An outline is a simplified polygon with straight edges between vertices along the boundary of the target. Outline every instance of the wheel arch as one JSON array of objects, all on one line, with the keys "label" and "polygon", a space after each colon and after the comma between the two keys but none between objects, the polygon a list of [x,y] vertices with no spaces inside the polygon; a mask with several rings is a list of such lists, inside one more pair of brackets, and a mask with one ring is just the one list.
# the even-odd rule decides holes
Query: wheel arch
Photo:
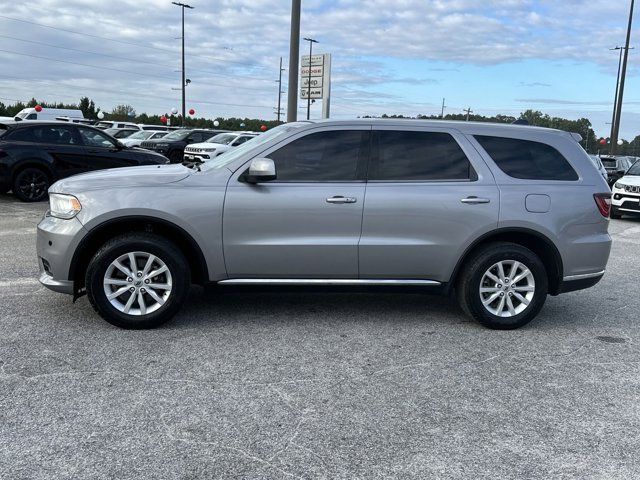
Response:
[{"label": "wheel arch", "polygon": [[545,235],[531,229],[519,227],[506,227],[489,232],[481,236],[468,246],[458,261],[448,284],[451,290],[456,284],[459,275],[464,265],[478,249],[489,243],[501,241],[514,243],[525,247],[531,250],[539,257],[543,264],[547,273],[549,288],[549,294],[553,295],[557,295],[560,291],[563,275],[563,264],[561,254],[553,242]]},{"label": "wheel arch", "polygon": [[162,236],[175,243],[185,256],[189,264],[191,272],[191,282],[202,285],[208,282],[208,271],[205,257],[199,245],[189,233],[174,223],[157,217],[133,215],[107,220],[92,228],[84,237],[76,248],[69,267],[69,279],[73,279],[75,296],[84,289],[85,274],[90,260],[100,247],[108,240],[122,233],[141,232],[151,232]]},{"label": "wheel arch", "polygon": [[11,171],[10,180],[13,185],[15,178],[19,173],[27,168],[39,168],[43,170],[48,176],[51,183],[53,183],[57,178],[56,172],[50,163],[43,159],[32,157],[34,158],[30,158],[20,159],[11,167]]}]

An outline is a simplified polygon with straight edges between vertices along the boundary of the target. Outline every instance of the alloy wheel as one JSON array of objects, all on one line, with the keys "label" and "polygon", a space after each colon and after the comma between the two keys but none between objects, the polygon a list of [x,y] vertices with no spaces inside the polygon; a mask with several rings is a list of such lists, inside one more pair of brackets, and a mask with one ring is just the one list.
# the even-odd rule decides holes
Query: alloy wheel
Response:
[{"label": "alloy wheel", "polygon": [[490,313],[499,317],[512,317],[520,314],[526,310],[533,300],[535,293],[535,280],[533,274],[529,268],[521,262],[513,260],[504,260],[494,264],[485,272],[480,282],[479,293],[484,308]]}]

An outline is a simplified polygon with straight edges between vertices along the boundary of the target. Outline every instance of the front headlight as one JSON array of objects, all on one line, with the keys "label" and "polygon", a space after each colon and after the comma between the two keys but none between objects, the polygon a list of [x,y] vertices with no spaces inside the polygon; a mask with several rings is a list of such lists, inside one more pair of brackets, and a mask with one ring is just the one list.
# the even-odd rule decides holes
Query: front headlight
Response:
[{"label": "front headlight", "polygon": [[50,209],[50,214],[51,216],[63,219],[69,219],[73,218],[81,211],[82,207],[78,199],[72,195],[53,193],[49,195]]},{"label": "front headlight", "polygon": [[625,185],[621,183],[617,182],[614,184],[614,188],[617,189],[624,189]]},{"label": "front headlight", "polygon": [[203,151],[206,152],[215,152],[216,150],[216,148],[204,148]]}]

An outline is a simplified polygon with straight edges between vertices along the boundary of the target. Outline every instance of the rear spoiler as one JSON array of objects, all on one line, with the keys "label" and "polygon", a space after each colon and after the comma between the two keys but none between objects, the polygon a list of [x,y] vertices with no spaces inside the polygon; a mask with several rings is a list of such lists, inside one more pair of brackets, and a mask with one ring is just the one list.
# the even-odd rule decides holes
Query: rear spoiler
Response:
[{"label": "rear spoiler", "polygon": [[573,132],[569,132],[569,133],[574,140],[579,143],[583,140],[583,139],[582,135]]}]

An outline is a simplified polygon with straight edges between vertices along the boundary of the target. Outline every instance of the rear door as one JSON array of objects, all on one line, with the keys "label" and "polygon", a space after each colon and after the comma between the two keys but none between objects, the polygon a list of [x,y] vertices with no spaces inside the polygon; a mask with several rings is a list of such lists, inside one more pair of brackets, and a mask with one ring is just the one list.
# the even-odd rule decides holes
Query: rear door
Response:
[{"label": "rear door", "polygon": [[88,171],[84,148],[76,130],[73,126],[54,124],[44,124],[42,125],[31,125],[19,128],[12,132],[10,139],[17,142],[25,142],[25,146],[36,143],[37,148],[44,150],[53,161],[53,165],[57,175],[60,178]]},{"label": "rear door", "polygon": [[369,169],[359,253],[360,278],[423,279],[447,282],[457,262],[472,239],[497,227],[499,212],[499,193],[491,172],[465,137],[456,131],[435,128],[381,127],[373,129],[372,157]]}]

